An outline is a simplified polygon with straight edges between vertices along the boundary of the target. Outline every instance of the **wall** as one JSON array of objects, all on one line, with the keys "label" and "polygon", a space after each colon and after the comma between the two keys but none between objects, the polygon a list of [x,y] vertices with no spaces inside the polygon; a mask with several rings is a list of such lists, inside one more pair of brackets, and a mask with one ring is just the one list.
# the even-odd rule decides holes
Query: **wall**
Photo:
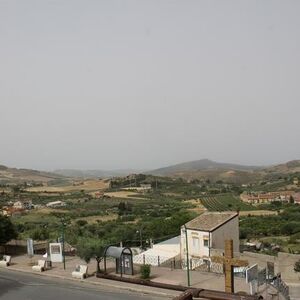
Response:
[{"label": "wall", "polygon": [[225,245],[225,240],[232,239],[233,241],[233,246],[234,252],[238,252],[239,250],[239,221],[238,217],[236,217],[231,220],[220,227],[211,233],[212,239],[211,247],[215,249],[224,249]]},{"label": "wall", "polygon": [[296,273],[294,270],[294,265],[296,261],[300,260],[300,255],[279,252],[277,256],[273,256],[256,253],[249,252],[245,252],[241,253],[240,258],[243,259],[248,260],[249,265],[258,264],[259,268],[261,269],[266,267],[267,262],[273,262],[275,266],[275,273],[280,273],[283,280],[287,282],[300,282],[300,273]]},{"label": "wall", "polygon": [[[188,243],[188,248],[189,256],[190,258],[194,257],[209,256],[209,247],[205,247],[203,244],[203,237],[205,236],[209,236],[209,234],[210,233],[201,231],[187,229]],[[182,259],[186,259],[186,246],[185,235],[184,230],[181,230],[181,255]],[[200,248],[197,252],[196,250],[193,246],[193,237],[199,238],[199,242]]]}]

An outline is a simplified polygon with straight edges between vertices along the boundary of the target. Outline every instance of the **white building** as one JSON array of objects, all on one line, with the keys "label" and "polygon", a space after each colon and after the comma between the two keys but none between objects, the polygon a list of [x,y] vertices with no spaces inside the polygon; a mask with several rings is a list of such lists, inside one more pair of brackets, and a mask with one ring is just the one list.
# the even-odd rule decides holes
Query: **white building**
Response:
[{"label": "white building", "polygon": [[24,209],[29,210],[33,208],[33,205],[31,200],[20,200],[15,202],[14,201],[13,207],[17,209]]},{"label": "white building", "polygon": [[46,204],[46,206],[51,208],[62,207],[66,206],[66,203],[62,201],[52,201],[54,202],[50,202]]},{"label": "white building", "polygon": [[202,258],[211,256],[211,249],[225,250],[224,249],[225,240],[232,239],[235,253],[239,251],[239,222],[238,213],[234,212],[204,212],[203,214],[185,224],[185,225],[181,227],[181,258],[186,260],[186,237],[187,235],[189,259],[194,258]]}]

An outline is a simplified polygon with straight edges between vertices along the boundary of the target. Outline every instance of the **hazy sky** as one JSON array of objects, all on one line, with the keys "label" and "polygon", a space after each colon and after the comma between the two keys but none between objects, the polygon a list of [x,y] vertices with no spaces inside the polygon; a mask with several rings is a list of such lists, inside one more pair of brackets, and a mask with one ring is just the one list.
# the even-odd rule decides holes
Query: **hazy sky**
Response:
[{"label": "hazy sky", "polygon": [[300,158],[300,1],[252,0],[246,1],[132,0],[88,0],[26,1],[0,0],[0,164],[40,169],[75,168],[111,169],[130,168],[148,169],[184,161],[207,158],[219,161],[249,164],[269,164]]}]

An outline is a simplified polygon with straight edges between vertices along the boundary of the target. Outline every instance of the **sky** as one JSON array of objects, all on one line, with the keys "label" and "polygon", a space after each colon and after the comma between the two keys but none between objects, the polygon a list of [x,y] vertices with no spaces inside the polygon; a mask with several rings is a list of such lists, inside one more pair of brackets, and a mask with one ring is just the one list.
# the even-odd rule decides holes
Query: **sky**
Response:
[{"label": "sky", "polygon": [[252,0],[244,1],[180,0],[51,0],[0,0],[0,163],[8,166],[51,170],[64,168],[85,169],[152,169],[181,162],[206,158],[218,161],[254,165],[268,165],[300,158],[300,1]]}]

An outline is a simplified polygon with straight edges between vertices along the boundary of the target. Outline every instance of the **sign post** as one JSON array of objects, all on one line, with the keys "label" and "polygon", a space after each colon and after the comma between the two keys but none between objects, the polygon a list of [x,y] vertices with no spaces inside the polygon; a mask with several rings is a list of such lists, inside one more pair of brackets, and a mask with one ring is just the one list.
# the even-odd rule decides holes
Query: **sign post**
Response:
[{"label": "sign post", "polygon": [[27,253],[30,258],[33,257],[34,253],[33,240],[34,239],[27,239]]}]

